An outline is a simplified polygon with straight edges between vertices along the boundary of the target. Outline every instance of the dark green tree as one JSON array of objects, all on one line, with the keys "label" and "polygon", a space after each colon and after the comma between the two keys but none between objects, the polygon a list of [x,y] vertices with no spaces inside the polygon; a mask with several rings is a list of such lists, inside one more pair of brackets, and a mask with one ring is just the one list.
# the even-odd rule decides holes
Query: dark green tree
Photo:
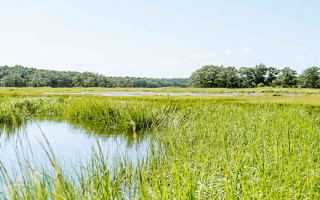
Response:
[{"label": "dark green tree", "polygon": [[262,62],[260,65],[256,65],[255,69],[254,67],[254,71],[255,81],[253,81],[257,84],[266,84],[266,76],[268,69]]},{"label": "dark green tree", "polygon": [[239,87],[249,88],[254,87],[257,85],[256,80],[255,69],[250,67],[241,67],[239,70],[239,74],[240,78],[239,83]]},{"label": "dark green tree", "polygon": [[267,68],[266,85],[271,86],[272,86],[273,81],[276,80],[278,75],[279,75],[280,71],[279,69],[272,67],[268,67],[270,68]]},{"label": "dark green tree", "polygon": [[320,88],[320,68],[315,66],[305,69],[299,78],[299,81],[303,87],[310,88]]},{"label": "dark green tree", "polygon": [[220,84],[221,86],[221,73],[223,69],[223,66],[216,66],[210,65],[206,65],[192,73],[191,77],[189,79],[189,86],[194,87],[211,88],[215,87],[219,87]]},{"label": "dark green tree", "polygon": [[298,80],[297,79],[297,72],[294,70],[288,67],[285,67],[285,68],[281,70],[280,74],[277,78],[277,79],[273,81],[273,85],[278,85],[284,87],[290,87],[296,85]]},{"label": "dark green tree", "polygon": [[238,87],[239,83],[239,75],[238,71],[235,67],[231,66],[228,67],[224,68],[223,68],[220,73],[219,76],[219,82],[220,84],[218,85],[219,87],[234,88]]}]

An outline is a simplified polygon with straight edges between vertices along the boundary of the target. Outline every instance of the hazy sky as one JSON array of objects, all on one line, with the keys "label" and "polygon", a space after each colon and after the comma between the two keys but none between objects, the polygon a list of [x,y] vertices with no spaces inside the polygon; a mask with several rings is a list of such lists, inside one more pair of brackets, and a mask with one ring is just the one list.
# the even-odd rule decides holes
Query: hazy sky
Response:
[{"label": "hazy sky", "polygon": [[240,67],[245,66],[252,67],[260,63],[280,68],[289,66],[299,72],[311,66],[320,66],[320,0],[203,0],[99,0],[53,0],[0,0],[0,66],[20,64],[24,66],[46,69],[96,72],[110,76],[169,77],[189,77],[192,72],[204,65],[209,64]]}]

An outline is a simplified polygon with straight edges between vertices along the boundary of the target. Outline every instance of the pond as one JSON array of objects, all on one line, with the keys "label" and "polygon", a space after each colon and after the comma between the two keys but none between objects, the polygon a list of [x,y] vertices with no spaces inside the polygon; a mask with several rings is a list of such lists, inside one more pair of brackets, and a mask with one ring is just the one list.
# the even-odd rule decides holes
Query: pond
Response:
[{"label": "pond", "polygon": [[114,159],[129,159],[133,162],[146,158],[148,147],[148,136],[139,133],[136,138],[124,133],[111,134],[100,134],[96,131],[89,131],[79,126],[72,125],[64,121],[60,122],[48,121],[38,121],[36,122],[29,122],[25,125],[17,129],[13,129],[9,126],[4,126],[0,128],[0,155],[2,167],[12,170],[9,174],[19,172],[19,167],[29,165],[36,168],[50,165],[46,152],[50,151],[50,147],[60,165],[61,162],[65,168],[74,167],[74,164],[91,159],[93,148],[98,152],[98,143],[103,153],[108,158],[107,162],[110,168],[112,168]]}]

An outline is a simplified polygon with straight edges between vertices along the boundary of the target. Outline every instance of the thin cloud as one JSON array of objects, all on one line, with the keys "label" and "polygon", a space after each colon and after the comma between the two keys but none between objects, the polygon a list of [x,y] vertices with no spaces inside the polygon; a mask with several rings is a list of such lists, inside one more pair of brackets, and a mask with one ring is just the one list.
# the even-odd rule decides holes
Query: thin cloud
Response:
[{"label": "thin cloud", "polygon": [[46,59],[55,60],[57,58],[50,56],[45,56],[44,58]]},{"label": "thin cloud", "polygon": [[35,53],[45,59],[53,60],[57,59],[53,56],[52,56],[50,52],[38,51]]},{"label": "thin cloud", "polygon": [[115,68],[119,70],[135,69],[139,69],[147,67],[145,66],[147,65],[143,62],[134,62],[124,63],[116,62],[115,64],[106,66],[108,68]]},{"label": "thin cloud", "polygon": [[196,58],[203,57],[199,54],[193,54],[188,56],[190,58]]},{"label": "thin cloud", "polygon": [[231,53],[233,51],[230,50],[226,50],[225,53]]},{"label": "thin cloud", "polygon": [[50,55],[52,53],[41,51],[37,51],[36,54],[41,55]]},{"label": "thin cloud", "polygon": [[205,56],[203,57],[209,57],[218,56],[218,54],[211,52],[213,53],[206,53],[202,54]]},{"label": "thin cloud", "polygon": [[252,49],[248,47],[246,48],[245,48],[241,51],[245,51],[243,52],[247,51],[251,51]]},{"label": "thin cloud", "polygon": [[185,68],[185,66],[183,65],[178,65],[174,66],[168,66],[164,68],[167,70],[181,70]]},{"label": "thin cloud", "polygon": [[205,52],[207,53],[199,54],[194,54],[187,56],[190,58],[205,58],[210,57],[219,56],[219,55],[213,52]]},{"label": "thin cloud", "polygon": [[305,61],[305,58],[302,56],[295,56],[297,57],[293,57],[293,59],[304,61]]},{"label": "thin cloud", "polygon": [[225,62],[211,61],[206,61],[201,64],[203,65],[223,65],[224,63]]},{"label": "thin cloud", "polygon": [[106,54],[108,52],[104,51],[90,51],[91,54]]},{"label": "thin cloud", "polygon": [[206,61],[201,64],[205,65],[216,65],[219,63],[216,61]]},{"label": "thin cloud", "polygon": [[181,63],[179,62],[169,61],[167,62],[163,62],[158,65],[178,65]]},{"label": "thin cloud", "polygon": [[178,55],[176,54],[168,54],[165,56],[170,57],[176,57]]}]

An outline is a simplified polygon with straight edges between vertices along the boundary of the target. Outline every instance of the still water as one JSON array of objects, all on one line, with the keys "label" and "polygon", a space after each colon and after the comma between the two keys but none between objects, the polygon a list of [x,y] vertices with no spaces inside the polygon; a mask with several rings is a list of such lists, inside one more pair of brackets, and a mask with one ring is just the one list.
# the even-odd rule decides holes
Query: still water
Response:
[{"label": "still water", "polygon": [[33,167],[50,165],[48,158],[45,152],[51,148],[59,164],[63,163],[64,167],[73,166],[80,162],[84,162],[90,159],[92,155],[93,149],[98,150],[98,143],[102,150],[103,154],[107,156],[108,165],[112,168],[115,159],[129,159],[133,162],[146,158],[148,147],[148,137],[139,133],[137,137],[132,137],[132,134],[119,133],[115,134],[111,133],[107,134],[102,134],[97,131],[89,131],[80,126],[71,125],[65,121],[61,122],[45,121],[39,121],[37,122],[29,122],[24,126],[14,130],[7,126],[0,127],[0,161],[7,169],[11,169],[13,171],[18,170],[19,166],[24,165],[30,165]]}]

